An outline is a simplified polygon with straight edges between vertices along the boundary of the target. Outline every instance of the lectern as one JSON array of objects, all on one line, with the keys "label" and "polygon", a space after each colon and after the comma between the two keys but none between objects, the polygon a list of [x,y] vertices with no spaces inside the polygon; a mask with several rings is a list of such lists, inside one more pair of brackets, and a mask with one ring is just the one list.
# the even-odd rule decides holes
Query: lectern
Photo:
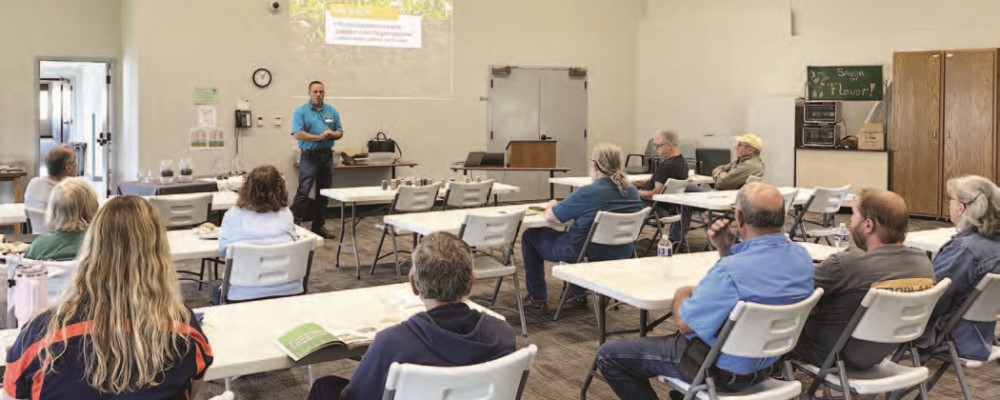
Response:
[{"label": "lectern", "polygon": [[519,140],[511,140],[506,147],[506,161],[507,167],[516,168],[556,168],[556,141],[541,141]]}]

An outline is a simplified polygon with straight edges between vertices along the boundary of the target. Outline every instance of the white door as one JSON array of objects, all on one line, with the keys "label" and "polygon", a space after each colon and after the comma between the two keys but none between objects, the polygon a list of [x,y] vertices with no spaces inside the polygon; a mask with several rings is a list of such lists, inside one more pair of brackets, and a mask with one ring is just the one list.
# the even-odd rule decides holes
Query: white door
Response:
[{"label": "white door", "polygon": [[[504,152],[510,140],[557,140],[557,166],[571,168],[567,174],[559,173],[555,176],[575,176],[587,174],[586,135],[587,113],[586,78],[570,77],[568,68],[527,68],[511,67],[510,74],[503,76],[491,76],[489,102],[489,127],[487,152]],[[549,195],[548,172],[500,172],[488,174],[491,179],[521,187],[521,193],[503,196],[503,201],[513,201],[547,199]],[[556,195],[565,194],[566,190],[557,188]]]}]

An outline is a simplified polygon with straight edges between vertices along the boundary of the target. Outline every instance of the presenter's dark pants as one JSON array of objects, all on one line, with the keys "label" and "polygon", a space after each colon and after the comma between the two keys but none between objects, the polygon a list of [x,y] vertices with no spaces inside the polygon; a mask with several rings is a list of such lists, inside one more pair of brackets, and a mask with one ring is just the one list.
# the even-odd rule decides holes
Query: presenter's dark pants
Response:
[{"label": "presenter's dark pants", "polygon": [[[325,224],[325,213],[328,203],[328,198],[320,194],[320,190],[330,188],[332,184],[333,160],[333,153],[330,149],[308,150],[303,149],[301,154],[299,174],[299,184],[291,208],[296,225],[311,217],[313,231],[322,230]],[[310,190],[315,186],[315,199],[310,208],[309,196]]]},{"label": "presenter's dark pants", "polygon": [[349,382],[347,379],[332,375],[319,378],[313,383],[307,399],[310,400],[339,400],[341,395],[342,390],[346,387]]}]

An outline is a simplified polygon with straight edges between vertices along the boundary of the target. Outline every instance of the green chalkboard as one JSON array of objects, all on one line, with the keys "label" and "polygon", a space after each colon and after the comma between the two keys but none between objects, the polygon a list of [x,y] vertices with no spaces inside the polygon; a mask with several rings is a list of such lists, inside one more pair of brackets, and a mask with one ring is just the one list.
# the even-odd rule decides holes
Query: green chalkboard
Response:
[{"label": "green chalkboard", "polygon": [[872,66],[807,66],[807,76],[808,100],[878,101],[883,99],[883,68],[880,64]]}]

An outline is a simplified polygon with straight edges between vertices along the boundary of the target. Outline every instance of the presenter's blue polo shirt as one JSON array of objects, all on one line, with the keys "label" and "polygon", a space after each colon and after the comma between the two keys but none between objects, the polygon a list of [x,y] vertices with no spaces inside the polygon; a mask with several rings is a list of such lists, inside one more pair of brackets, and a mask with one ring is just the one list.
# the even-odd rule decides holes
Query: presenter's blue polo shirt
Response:
[{"label": "presenter's blue polo shirt", "polygon": [[[307,103],[295,109],[293,116],[291,127],[291,134],[301,131],[305,131],[313,134],[320,135],[328,129],[335,131],[343,131],[343,129],[338,111],[332,106],[325,104],[318,110],[314,108],[310,102]],[[313,142],[308,142],[300,140],[298,146],[304,150],[328,150],[333,148],[333,140],[325,140]]]}]

